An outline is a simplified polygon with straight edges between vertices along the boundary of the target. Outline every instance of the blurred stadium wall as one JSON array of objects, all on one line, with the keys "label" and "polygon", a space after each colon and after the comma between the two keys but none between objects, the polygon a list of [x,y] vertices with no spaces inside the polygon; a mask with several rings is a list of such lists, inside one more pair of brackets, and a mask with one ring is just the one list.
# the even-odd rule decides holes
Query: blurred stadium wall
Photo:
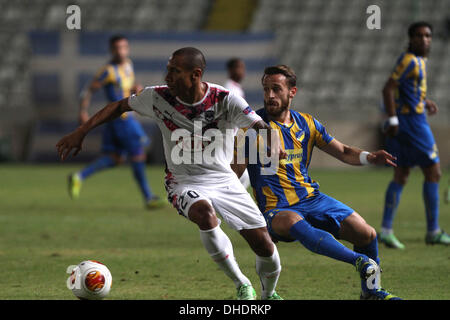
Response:
[{"label": "blurred stadium wall", "polygon": [[[182,46],[197,46],[205,52],[208,64],[205,80],[221,84],[226,80],[225,63],[228,58],[236,56],[243,58],[247,65],[247,76],[243,84],[248,101],[255,109],[262,106],[260,75],[267,64],[282,63],[292,66],[298,75],[300,89],[294,104],[296,110],[311,113],[325,124],[330,132],[343,142],[371,150],[383,145],[379,128],[382,120],[381,103],[381,90],[398,56],[407,47],[407,26],[415,20],[427,20],[435,26],[432,51],[428,64],[428,97],[436,101],[440,109],[439,115],[429,119],[437,141],[443,166],[450,166],[450,29],[450,1],[446,0],[332,0],[108,0],[18,0],[14,1],[0,0],[0,38],[3,46],[0,58],[0,160],[27,161],[56,161],[55,144],[59,137],[76,127],[79,94],[90,78],[108,59],[107,39],[113,33],[122,33],[129,37],[137,80],[144,85],[162,84],[166,61],[171,52]],[[160,134],[151,121],[141,119],[153,142],[149,153],[151,162],[162,162]],[[81,30],[68,30],[66,26],[66,8],[73,3],[81,8]],[[100,137],[98,129],[88,140],[78,161],[89,161],[99,151]],[[367,6],[377,4],[381,10],[381,30],[369,30],[366,26]],[[337,162],[317,151],[313,162],[315,166],[341,166]],[[105,104],[104,95],[100,92],[94,97],[90,112],[94,112]]]}]

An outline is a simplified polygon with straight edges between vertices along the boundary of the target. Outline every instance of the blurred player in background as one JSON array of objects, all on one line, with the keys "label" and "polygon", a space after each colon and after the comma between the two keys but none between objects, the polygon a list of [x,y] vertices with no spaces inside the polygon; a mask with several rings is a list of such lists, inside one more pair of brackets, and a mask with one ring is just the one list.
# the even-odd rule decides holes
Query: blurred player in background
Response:
[{"label": "blurred player in background", "polygon": [[426,61],[431,48],[432,34],[432,26],[426,22],[418,22],[411,25],[408,30],[409,40],[409,47],[398,59],[394,70],[383,89],[383,99],[386,112],[389,118],[386,127],[387,138],[386,143],[388,151],[397,157],[397,166],[394,170],[394,176],[386,191],[385,203],[380,238],[388,247],[402,249],[406,248],[395,236],[393,232],[393,221],[400,199],[403,188],[407,181],[411,169],[415,166],[420,166],[424,175],[423,192],[427,225],[427,231],[425,239],[427,244],[450,244],[450,237],[439,226],[438,220],[439,214],[439,181],[441,176],[440,161],[437,147],[433,134],[427,121],[425,110],[430,115],[436,114],[438,110],[437,106],[433,101],[426,99],[427,88],[426,75]]},{"label": "blurred player in background", "polygon": [[[376,231],[354,210],[342,203],[320,192],[318,183],[310,178],[308,171],[314,145],[342,162],[352,165],[375,164],[383,165],[387,164],[394,165],[392,156],[383,150],[370,153],[344,144],[328,134],[324,126],[309,114],[300,113],[291,109],[291,103],[297,91],[295,72],[284,64],[266,68],[262,80],[264,92],[264,108],[256,111],[273,130],[278,130],[282,146],[287,154],[287,158],[282,160],[275,174],[262,176],[261,171],[264,167],[259,160],[255,163],[231,165],[238,176],[247,166],[250,176],[251,182],[258,205],[266,220],[268,229],[273,238],[280,241],[291,242],[297,240],[313,252],[355,265],[361,279],[361,299],[378,299],[389,300],[398,298],[380,287],[381,280]],[[335,239],[347,240],[354,245],[354,250],[350,250]]]},{"label": "blurred player in background", "polygon": [[245,99],[245,94],[241,85],[241,83],[245,76],[246,71],[245,64],[243,60],[239,58],[232,58],[226,62],[226,66],[228,77],[224,85],[225,88],[231,92]]},{"label": "blurred player in background", "polygon": [[[221,222],[216,215],[217,210],[231,228],[239,232],[246,240],[256,255],[256,270],[260,279],[263,299],[281,299],[275,290],[281,268],[278,252],[268,233],[265,221],[261,213],[230,167],[233,147],[233,136],[225,133],[241,127],[252,127],[258,130],[272,131],[250,107],[245,100],[220,86],[202,81],[206,63],[204,56],[197,48],[187,47],[174,52],[168,62],[165,80],[168,85],[147,87],[138,94],[109,104],[90,118],[86,123],[70,134],[65,136],[57,143],[58,153],[63,160],[75,149],[74,156],[80,151],[83,140],[87,133],[98,125],[112,121],[125,112],[134,110],[155,120],[162,133],[167,168],[166,185],[169,200],[181,215],[187,218],[198,226],[202,243],[211,257],[224,272],[234,283],[237,289],[237,298],[243,300],[253,300],[257,297],[250,281],[241,271],[234,257],[232,243],[220,227]],[[206,143],[207,137],[196,135],[197,129],[202,133],[210,128],[219,131],[225,145],[221,144],[214,150],[212,163],[201,161],[178,162],[174,155],[181,145],[190,145],[196,139]],[[283,156],[283,151],[269,138],[268,141],[276,153]],[[181,149],[189,155],[189,160],[197,153],[189,147],[188,150]],[[189,134],[181,139],[174,139],[174,134]]]},{"label": "blurred player in background", "polygon": [[[82,182],[92,175],[105,169],[114,167],[124,162],[129,157],[134,176],[148,209],[162,207],[166,203],[152,193],[146,179],[145,166],[146,156],[144,148],[149,144],[149,140],[140,124],[134,117],[131,112],[124,114],[119,118],[105,125],[102,137],[102,151],[104,155],[78,172],[69,175],[68,186],[70,196],[75,199],[79,197]],[[107,99],[111,102],[121,100],[143,89],[140,85],[136,84],[132,62],[129,58],[129,45],[126,37],[119,35],[115,35],[109,39],[109,46],[111,54],[111,61],[100,70],[89,85],[88,90],[83,90],[79,116],[81,125],[89,120],[88,109],[93,93],[102,88],[104,89]]]},{"label": "blurred player in background", "polygon": [[[244,80],[246,70],[244,61],[242,59],[234,57],[227,61],[226,66],[228,77],[224,85],[225,88],[231,92],[245,99],[245,94],[243,89],[240,83]],[[247,190],[250,185],[250,178],[246,169],[240,178],[239,177],[240,181]]]}]

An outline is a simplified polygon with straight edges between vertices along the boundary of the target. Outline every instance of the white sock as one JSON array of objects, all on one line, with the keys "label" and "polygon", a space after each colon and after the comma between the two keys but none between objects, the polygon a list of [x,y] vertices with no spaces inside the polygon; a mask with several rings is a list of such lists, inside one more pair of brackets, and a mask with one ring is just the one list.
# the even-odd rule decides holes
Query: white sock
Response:
[{"label": "white sock", "polygon": [[251,284],[250,280],[242,273],[235,259],[231,242],[226,234],[221,230],[219,222],[219,225],[212,229],[208,230],[200,230],[200,236],[204,246],[211,257],[224,272],[227,276],[233,280],[237,288],[243,284]]},{"label": "white sock", "polygon": [[390,228],[390,229],[383,227],[382,226],[381,231],[382,234],[388,236],[386,235],[391,235],[393,233],[393,229]]},{"label": "white sock", "polygon": [[271,257],[263,257],[256,255],[256,271],[260,278],[262,290],[261,296],[262,300],[272,295],[273,295],[281,270],[280,258],[278,253],[277,248],[274,243],[274,251]]}]

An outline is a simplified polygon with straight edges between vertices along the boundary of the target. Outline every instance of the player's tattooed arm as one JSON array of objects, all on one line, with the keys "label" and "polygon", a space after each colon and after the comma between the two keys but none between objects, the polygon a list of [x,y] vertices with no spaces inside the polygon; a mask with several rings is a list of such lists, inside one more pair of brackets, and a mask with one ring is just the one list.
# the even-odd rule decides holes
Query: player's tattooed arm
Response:
[{"label": "player's tattooed arm", "polygon": [[126,98],[115,102],[112,102],[92,116],[88,121],[81,125],[73,132],[63,137],[56,145],[59,156],[61,160],[65,160],[69,156],[72,151],[74,151],[73,156],[75,156],[82,150],[82,142],[89,131],[102,124],[118,118],[123,113],[132,110],[128,104],[128,98]]}]

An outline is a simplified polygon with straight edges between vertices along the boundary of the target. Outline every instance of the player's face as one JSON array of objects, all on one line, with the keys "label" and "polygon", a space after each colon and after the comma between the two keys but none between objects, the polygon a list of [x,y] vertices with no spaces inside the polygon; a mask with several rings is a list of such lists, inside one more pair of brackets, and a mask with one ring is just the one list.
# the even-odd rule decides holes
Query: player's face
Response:
[{"label": "player's face", "polygon": [[171,94],[177,96],[182,96],[186,94],[186,92],[191,90],[194,85],[193,78],[193,71],[185,69],[183,62],[183,58],[180,56],[172,56],[169,60],[167,66],[167,72],[165,77],[165,81],[168,87]]},{"label": "player's face", "polygon": [[414,35],[410,39],[411,49],[417,54],[421,56],[427,56],[429,52],[431,47],[432,35],[430,28],[424,26],[416,29]]},{"label": "player's face", "polygon": [[113,57],[114,60],[117,61],[121,62],[128,58],[129,56],[129,45],[127,40],[125,39],[121,39],[115,42],[114,42],[111,48],[111,53]]},{"label": "player's face", "polygon": [[243,61],[240,61],[236,63],[235,67],[231,70],[230,75],[232,79],[238,82],[241,82],[245,76],[246,68],[245,70],[245,65]]},{"label": "player's face", "polygon": [[266,75],[263,80],[264,100],[264,106],[267,113],[273,117],[277,117],[279,116],[290,107],[291,102],[296,93],[297,89],[296,87],[289,88],[286,77],[281,74],[275,74],[273,75]]}]

